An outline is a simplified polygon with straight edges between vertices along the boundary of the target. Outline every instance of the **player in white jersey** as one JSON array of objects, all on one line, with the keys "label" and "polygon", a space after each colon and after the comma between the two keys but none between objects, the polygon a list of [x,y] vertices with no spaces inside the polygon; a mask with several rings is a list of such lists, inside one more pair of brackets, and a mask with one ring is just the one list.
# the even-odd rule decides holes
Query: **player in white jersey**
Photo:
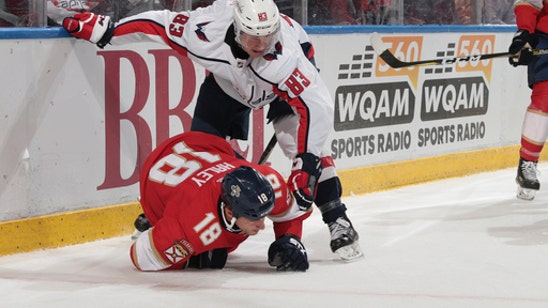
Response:
[{"label": "player in white jersey", "polygon": [[332,158],[325,149],[325,144],[333,126],[334,112],[333,100],[314,63],[314,50],[303,28],[293,19],[280,14],[273,0],[217,0],[210,6],[187,12],[151,11],[125,18],[114,24],[105,16],[86,14],[77,14],[63,22],[64,28],[75,37],[88,40],[102,48],[108,44],[117,45],[135,42],[152,41],[164,44],[187,56],[210,72],[201,86],[192,122],[191,130],[206,132],[226,138],[247,140],[250,110],[269,105],[268,119],[272,121],[278,142],[285,155],[293,161],[292,172],[287,182],[301,209],[306,212],[314,202],[321,211],[324,222],[328,225],[331,235],[331,249],[344,259],[352,260],[363,255],[358,243],[358,236],[346,214],[346,207],[340,200],[342,189]]}]

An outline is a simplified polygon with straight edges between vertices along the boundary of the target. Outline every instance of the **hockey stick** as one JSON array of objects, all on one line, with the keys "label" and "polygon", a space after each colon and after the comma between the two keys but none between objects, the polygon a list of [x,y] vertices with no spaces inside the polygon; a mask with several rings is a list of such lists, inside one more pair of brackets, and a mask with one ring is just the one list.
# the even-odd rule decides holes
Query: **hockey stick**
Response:
[{"label": "hockey stick", "polygon": [[[392,68],[400,68],[412,66],[423,66],[436,65],[451,64],[459,62],[472,61],[470,62],[498,58],[505,58],[517,56],[508,52],[504,52],[488,54],[480,54],[467,56],[442,58],[428,60],[410,61],[402,61],[396,58],[388,49],[384,44],[379,34],[373,31],[370,38],[371,44],[376,53]],[[532,49],[531,51],[534,56],[544,55],[548,54],[548,49]]]},{"label": "hockey stick", "polygon": [[264,164],[270,156],[272,152],[275,145],[276,145],[277,141],[276,135],[274,134],[267,145],[263,153],[259,159],[258,164]]}]

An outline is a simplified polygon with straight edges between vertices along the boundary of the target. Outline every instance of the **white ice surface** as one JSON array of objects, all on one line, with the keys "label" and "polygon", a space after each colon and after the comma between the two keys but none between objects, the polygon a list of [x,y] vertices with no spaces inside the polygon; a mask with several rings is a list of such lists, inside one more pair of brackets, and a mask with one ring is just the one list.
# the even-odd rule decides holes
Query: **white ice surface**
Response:
[{"label": "white ice surface", "polygon": [[128,256],[129,236],[73,246],[0,257],[0,307],[278,307],[418,307],[422,308],[525,307],[548,307],[548,164],[541,164],[541,189],[533,201],[516,200],[515,168],[412,186],[377,193],[345,198],[349,216],[361,237],[360,241],[366,258],[354,263],[341,263],[329,250],[329,234],[317,210],[305,223],[303,241],[309,253],[310,269],[305,273],[278,273],[266,264],[266,251],[274,236],[269,224],[265,231],[247,241],[229,257],[226,268],[222,270],[197,270],[170,272],[143,273],[133,269]]}]

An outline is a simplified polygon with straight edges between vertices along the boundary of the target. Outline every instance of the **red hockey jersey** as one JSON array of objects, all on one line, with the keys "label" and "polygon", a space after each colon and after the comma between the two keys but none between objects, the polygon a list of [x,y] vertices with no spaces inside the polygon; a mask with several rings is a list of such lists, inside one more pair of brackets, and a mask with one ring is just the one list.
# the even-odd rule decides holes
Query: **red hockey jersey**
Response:
[{"label": "red hockey jersey", "polygon": [[168,139],[152,152],[145,162],[141,172],[140,183],[141,203],[145,214],[153,227],[142,233],[131,247],[130,254],[133,263],[139,270],[150,271],[182,268],[189,257],[214,249],[225,248],[232,251],[249,236],[245,234],[235,233],[227,230],[220,215],[219,200],[221,193],[221,183],[224,175],[242,165],[249,165],[265,176],[273,186],[276,200],[274,208],[268,217],[273,220],[276,239],[284,234],[293,234],[301,238],[302,232],[302,221],[311,213],[300,211],[288,189],[282,176],[276,171],[268,166],[252,164],[236,157],[229,143],[223,139],[209,134],[198,132],[188,132]]},{"label": "red hockey jersey", "polygon": [[544,33],[548,34],[548,2],[541,0],[517,0],[514,7],[514,11],[516,16],[516,23],[519,30],[526,30],[533,34],[536,29]]}]

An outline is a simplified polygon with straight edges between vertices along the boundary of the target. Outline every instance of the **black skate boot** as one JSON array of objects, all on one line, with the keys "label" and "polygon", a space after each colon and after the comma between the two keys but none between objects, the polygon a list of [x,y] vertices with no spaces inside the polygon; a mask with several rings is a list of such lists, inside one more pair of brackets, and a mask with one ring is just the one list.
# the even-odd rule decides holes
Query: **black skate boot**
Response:
[{"label": "black skate boot", "polygon": [[518,184],[517,197],[524,200],[533,200],[537,191],[540,189],[540,184],[538,178],[537,161],[530,161],[520,158],[516,179],[516,183]]},{"label": "black skate boot", "polygon": [[138,238],[141,233],[151,228],[151,225],[149,221],[144,214],[145,213],[141,213],[136,219],[134,223],[134,225],[136,229],[132,235],[132,239],[134,240]]},{"label": "black skate boot", "polygon": [[358,242],[359,236],[346,214],[344,214],[332,222],[328,223],[331,236],[331,240],[330,245],[332,252],[338,254],[340,258],[346,261],[352,261],[363,256],[363,252]]}]

